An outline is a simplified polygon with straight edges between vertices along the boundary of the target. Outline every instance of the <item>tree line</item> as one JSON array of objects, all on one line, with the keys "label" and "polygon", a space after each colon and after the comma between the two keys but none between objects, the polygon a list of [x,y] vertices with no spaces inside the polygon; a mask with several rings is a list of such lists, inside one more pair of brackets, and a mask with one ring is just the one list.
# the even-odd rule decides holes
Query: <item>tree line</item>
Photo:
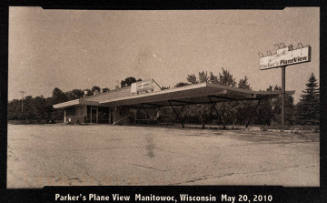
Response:
[{"label": "tree line", "polygon": [[[231,101],[221,102],[214,104],[204,104],[190,105],[185,108],[180,108],[182,120],[186,123],[201,123],[203,128],[209,123],[216,123],[222,125],[224,129],[228,125],[245,125],[246,127],[251,123],[263,125],[280,125],[281,121],[281,109],[282,101],[280,96],[275,98],[266,100],[259,101]],[[319,105],[320,101],[319,86],[313,72],[306,84],[306,89],[302,91],[300,102],[294,105],[294,99],[292,95],[286,95],[285,102],[286,125],[303,124],[319,124]],[[186,82],[182,81],[177,83],[174,87],[180,87],[198,83],[207,82],[232,87],[251,90],[251,88],[247,75],[237,81],[227,69],[222,68],[221,72],[216,75],[212,72],[202,71],[197,74],[188,74],[186,78]],[[276,85],[274,86],[270,85],[264,90],[269,91],[282,91],[281,87]]]},{"label": "tree line", "polygon": [[[224,129],[228,125],[244,125],[248,126],[250,122],[258,124],[265,124],[270,125],[272,121],[276,121],[279,113],[279,107],[276,101],[269,101],[271,100],[262,101],[260,105],[258,105],[258,101],[228,101],[210,104],[203,104],[191,105],[183,108],[182,117],[185,123],[201,123],[203,129],[207,123],[216,123],[222,125]],[[186,78],[187,82],[180,82],[175,85],[175,87],[180,87],[188,85],[206,82],[232,87],[251,90],[252,89],[249,83],[247,75],[245,76],[237,82],[231,73],[226,69],[222,68],[222,71],[216,75],[212,72],[208,72],[202,71],[197,74],[199,75],[189,74]],[[280,88],[276,86],[275,89],[271,86],[266,90],[272,91]]]},{"label": "tree line", "polygon": [[[23,120],[27,123],[31,122],[42,123],[49,122],[49,121],[53,122],[63,120],[63,110],[57,109],[58,110],[53,109],[52,105],[80,98],[84,96],[89,96],[97,94],[103,92],[108,92],[111,90],[107,87],[102,88],[98,86],[94,86],[89,89],[74,89],[70,91],[64,92],[58,88],[54,88],[50,97],[45,98],[42,96],[35,96],[37,97],[27,96],[22,99],[15,99],[9,102],[8,103],[8,120]],[[134,82],[141,81],[142,79],[137,80],[133,77],[127,77],[120,82],[120,88],[124,87],[129,86]]]},{"label": "tree line", "polygon": [[[52,105],[63,102],[80,98],[84,95],[84,90],[88,96],[92,95],[97,92],[100,92],[101,88],[97,86],[95,86],[90,89],[81,90],[79,89],[75,89],[71,91],[64,92],[58,88],[54,88],[52,92],[52,96],[45,98],[42,96],[35,96],[37,97],[27,96],[22,99],[14,99],[8,103],[8,120],[25,120],[26,122],[30,121],[45,122],[57,120],[62,120],[63,116],[63,112],[60,110],[54,110]],[[107,88],[103,88],[104,92],[110,90]]]},{"label": "tree line", "polygon": [[[279,125],[281,121],[281,97],[267,100],[262,100],[258,106],[258,101],[231,101],[221,102],[214,104],[202,104],[190,105],[183,107],[177,107],[180,112],[183,123],[193,123],[202,124],[203,129],[206,124],[213,123],[222,125],[224,128],[228,125],[243,125],[247,126],[251,123],[253,124],[270,125],[275,124]],[[8,120],[19,120],[43,122],[59,120],[63,120],[63,111],[53,109],[53,105],[59,103],[83,97],[84,95],[89,96],[103,92],[110,92],[109,87],[101,88],[98,86],[94,86],[90,89],[74,89],[70,91],[64,92],[58,88],[54,88],[50,97],[46,98],[42,96],[26,96],[23,101],[19,98],[8,102]],[[313,72],[306,84],[306,89],[302,91],[301,100],[295,105],[293,95],[287,95],[285,103],[286,121],[286,125],[303,124],[319,124],[319,103],[320,99],[319,86]],[[222,68],[221,72],[217,73],[202,71],[197,74],[188,74],[185,81],[178,82],[174,87],[180,87],[188,85],[206,82],[245,89],[252,89],[247,76],[245,76],[237,81],[232,74],[226,69]],[[143,80],[132,77],[127,77],[119,83],[121,88],[129,86],[134,82]],[[169,108],[163,108],[162,111],[168,121],[175,120],[175,113]],[[265,91],[280,91],[282,87],[269,85]],[[168,89],[171,87],[162,87],[162,89]]]}]

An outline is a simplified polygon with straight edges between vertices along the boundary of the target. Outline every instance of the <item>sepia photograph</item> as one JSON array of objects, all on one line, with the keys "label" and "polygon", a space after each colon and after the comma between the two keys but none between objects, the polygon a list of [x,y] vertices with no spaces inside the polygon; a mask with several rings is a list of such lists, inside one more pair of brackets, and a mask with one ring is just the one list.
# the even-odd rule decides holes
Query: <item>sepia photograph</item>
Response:
[{"label": "sepia photograph", "polygon": [[301,187],[320,187],[320,46],[320,7],[288,7],[278,10],[94,10],[44,9],[40,7],[9,6],[7,138],[7,188],[42,188],[46,186],[212,186],[230,186],[235,185]]}]

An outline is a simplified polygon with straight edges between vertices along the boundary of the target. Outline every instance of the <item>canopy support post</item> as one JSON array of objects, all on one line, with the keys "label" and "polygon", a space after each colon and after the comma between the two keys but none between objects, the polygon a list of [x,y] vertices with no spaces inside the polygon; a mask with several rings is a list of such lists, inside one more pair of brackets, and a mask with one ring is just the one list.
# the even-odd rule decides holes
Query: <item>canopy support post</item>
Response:
[{"label": "canopy support post", "polygon": [[218,111],[216,107],[217,102],[213,102],[211,99],[211,96],[208,96],[208,98],[211,104],[212,104],[211,108],[214,109],[217,117],[217,124],[218,126],[219,115]]},{"label": "canopy support post", "polygon": [[149,114],[144,105],[145,104],[141,104],[141,107],[146,114],[148,119],[149,118],[150,118]]},{"label": "canopy support post", "polygon": [[[174,112],[176,116],[177,120],[179,120],[181,123],[182,128],[184,128],[184,119],[182,119],[177,111],[173,106],[174,105],[172,105],[170,100],[168,100],[168,102],[170,106]],[[181,111],[183,111],[185,106],[186,105],[183,105]]]},{"label": "canopy support post", "polygon": [[[253,118],[254,114],[253,112],[252,115],[250,115],[250,117],[246,123],[245,126],[247,129],[251,121],[251,118]],[[261,98],[259,98],[256,106],[255,107],[255,111],[254,112],[257,113],[257,110],[261,102]]]}]

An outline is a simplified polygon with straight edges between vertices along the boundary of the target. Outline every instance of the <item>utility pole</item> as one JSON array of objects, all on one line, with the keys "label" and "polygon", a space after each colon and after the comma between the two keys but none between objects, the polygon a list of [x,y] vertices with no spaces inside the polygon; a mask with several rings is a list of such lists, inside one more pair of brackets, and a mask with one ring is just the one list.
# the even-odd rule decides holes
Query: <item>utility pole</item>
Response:
[{"label": "utility pole", "polygon": [[25,92],[24,91],[20,91],[20,92],[22,95],[21,109],[22,114],[24,110],[24,94]]}]

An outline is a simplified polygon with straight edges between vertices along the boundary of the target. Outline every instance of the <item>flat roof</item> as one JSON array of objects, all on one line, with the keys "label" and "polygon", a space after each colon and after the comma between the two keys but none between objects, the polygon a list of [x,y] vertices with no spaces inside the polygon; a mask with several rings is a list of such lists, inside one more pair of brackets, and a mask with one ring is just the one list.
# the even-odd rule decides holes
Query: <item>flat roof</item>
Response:
[{"label": "flat roof", "polygon": [[[226,101],[257,100],[264,98],[277,96],[281,94],[281,91],[255,91],[244,89],[225,86],[217,84],[207,83],[199,83],[176,88],[168,89],[154,92],[139,94],[123,94],[114,96],[108,92],[100,97],[94,96],[94,101],[92,101],[92,96],[83,99],[83,98],[62,103],[54,105],[53,108],[63,108],[82,104],[106,106],[132,106],[145,105],[160,106],[175,105],[196,104],[218,102]],[[296,91],[287,91],[286,94],[294,94]]]},{"label": "flat roof", "polygon": [[95,101],[89,101],[84,98],[80,98],[80,99],[71,100],[66,102],[60,103],[53,105],[53,108],[57,109],[71,107],[71,106],[84,105],[99,105],[99,103]]},{"label": "flat roof", "polygon": [[[161,91],[141,94],[129,96],[118,98],[113,98],[98,102],[102,105],[109,106],[131,106],[135,105],[144,104],[163,106],[168,105],[189,104],[193,104],[208,103],[225,101],[234,100],[256,100],[261,99],[267,97],[272,97],[280,95],[281,91],[255,91],[244,89],[230,87],[217,84],[205,83],[198,83],[200,84],[189,85],[177,88],[163,90]],[[294,94],[295,91],[287,91],[286,94]]]}]

